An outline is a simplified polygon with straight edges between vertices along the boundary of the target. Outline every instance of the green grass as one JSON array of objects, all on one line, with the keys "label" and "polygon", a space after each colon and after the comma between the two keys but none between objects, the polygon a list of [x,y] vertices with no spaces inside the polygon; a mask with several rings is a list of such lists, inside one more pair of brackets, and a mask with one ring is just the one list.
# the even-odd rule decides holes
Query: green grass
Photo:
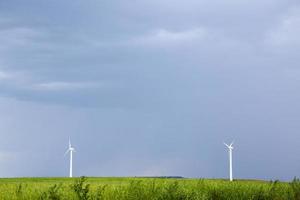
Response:
[{"label": "green grass", "polygon": [[231,182],[224,180],[185,179],[149,178],[95,178],[91,177],[89,178],[17,178],[0,179],[0,200],[42,200],[46,199],[57,200],[300,200],[300,181],[296,179],[290,183],[277,181],[273,182],[242,180]]}]

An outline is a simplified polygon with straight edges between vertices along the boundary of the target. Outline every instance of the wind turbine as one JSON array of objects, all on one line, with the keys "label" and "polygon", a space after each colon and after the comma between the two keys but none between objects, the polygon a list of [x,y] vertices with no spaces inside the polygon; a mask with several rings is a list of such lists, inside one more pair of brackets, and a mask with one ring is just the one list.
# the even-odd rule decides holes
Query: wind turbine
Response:
[{"label": "wind turbine", "polygon": [[70,178],[73,177],[73,152],[76,152],[74,147],[72,147],[70,138],[69,141],[69,146],[66,152],[65,151],[65,155],[69,153],[70,153],[70,167],[69,176]]},{"label": "wind turbine", "polygon": [[233,144],[235,142],[233,142],[229,145],[225,143],[223,144],[228,148],[229,152],[229,169],[230,173],[229,171],[230,175],[230,181],[233,181],[233,174],[232,170],[233,172],[232,167],[232,150],[234,149]]}]

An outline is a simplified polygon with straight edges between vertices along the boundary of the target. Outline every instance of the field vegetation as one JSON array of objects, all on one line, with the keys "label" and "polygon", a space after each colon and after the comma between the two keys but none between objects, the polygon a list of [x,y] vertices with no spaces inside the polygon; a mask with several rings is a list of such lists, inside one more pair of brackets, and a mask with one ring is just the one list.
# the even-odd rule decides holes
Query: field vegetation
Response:
[{"label": "field vegetation", "polygon": [[296,179],[289,183],[285,182],[273,181],[268,182],[260,181],[237,181],[231,182],[224,180],[185,179],[153,178],[88,178],[82,177],[80,178],[29,178],[7,179],[0,179],[0,199],[3,200],[91,200],[300,200],[300,181]]}]

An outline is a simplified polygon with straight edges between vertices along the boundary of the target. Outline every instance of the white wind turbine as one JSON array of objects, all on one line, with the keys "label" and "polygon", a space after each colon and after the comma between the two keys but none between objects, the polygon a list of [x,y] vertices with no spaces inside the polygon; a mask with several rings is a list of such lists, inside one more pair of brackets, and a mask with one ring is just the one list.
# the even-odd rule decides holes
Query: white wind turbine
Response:
[{"label": "white wind turbine", "polygon": [[229,145],[225,143],[223,144],[228,148],[229,152],[229,165],[230,177],[230,181],[233,181],[233,176],[232,161],[232,150],[234,149],[233,144],[235,142],[233,142]]},{"label": "white wind turbine", "polygon": [[65,151],[65,155],[69,153],[70,153],[70,166],[69,177],[72,177],[73,175],[73,152],[76,152],[74,148],[73,146],[72,148],[71,141],[69,138],[69,146],[66,152]]}]

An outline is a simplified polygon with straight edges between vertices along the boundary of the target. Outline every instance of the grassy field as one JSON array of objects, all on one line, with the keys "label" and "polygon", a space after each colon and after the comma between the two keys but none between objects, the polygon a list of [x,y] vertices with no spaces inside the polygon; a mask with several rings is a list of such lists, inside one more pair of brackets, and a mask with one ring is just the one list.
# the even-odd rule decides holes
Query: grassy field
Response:
[{"label": "grassy field", "polygon": [[0,179],[0,200],[41,200],[45,199],[58,200],[174,200],[265,200],[300,200],[300,181],[295,179],[293,182],[287,183],[279,182],[249,181],[243,180],[231,182],[223,180],[184,179],[150,178],[87,178],[84,177],[80,178],[18,178]]}]

